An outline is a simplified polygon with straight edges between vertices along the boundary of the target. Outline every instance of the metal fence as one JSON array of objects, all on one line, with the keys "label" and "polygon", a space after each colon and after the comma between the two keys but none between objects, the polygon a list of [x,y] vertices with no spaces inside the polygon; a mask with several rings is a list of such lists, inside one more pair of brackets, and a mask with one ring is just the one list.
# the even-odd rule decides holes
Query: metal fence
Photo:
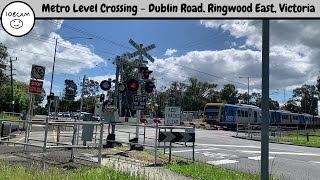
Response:
[{"label": "metal fence", "polygon": [[[66,148],[71,149],[71,153],[70,162],[79,157],[75,156],[75,149],[82,148],[92,148],[98,150],[98,163],[100,166],[102,162],[103,136],[106,132],[105,130],[105,125],[112,125],[110,124],[105,124],[104,121],[80,121],[76,120],[72,121],[64,121],[52,120],[48,117],[42,121],[22,120],[0,119],[0,127],[4,124],[8,124],[10,129],[8,134],[4,137],[0,137],[0,143],[4,143],[24,146],[24,151],[29,151],[29,147],[42,148],[42,168],[46,169],[46,157],[48,149],[57,149]],[[149,149],[154,150],[154,165],[157,165],[157,151],[161,148],[165,149],[169,147],[169,163],[171,159],[171,154],[172,144],[183,147],[192,147],[193,151],[193,161],[194,159],[194,141],[191,146],[187,146],[187,142],[178,143],[160,143],[158,137],[160,131],[174,130],[174,131],[190,129],[194,131],[195,127],[168,126],[164,126],[157,124],[148,125],[144,124],[136,124],[128,125],[130,124],[116,123],[117,127],[122,126],[143,128],[143,133],[138,134],[142,137],[140,142],[129,142],[133,135],[136,136],[135,132],[119,130],[115,132],[128,134],[128,141],[122,141],[116,140],[111,142],[133,145],[138,145]],[[17,142],[11,141],[11,129],[14,124],[23,124],[26,123],[26,130],[24,136],[24,142]],[[84,140],[80,145],[80,132],[84,132],[83,126],[84,127],[88,125],[94,126],[92,142],[87,144]],[[34,125],[42,125],[44,128],[44,135],[43,139],[30,138],[30,132]],[[48,132],[54,129],[57,133],[56,138],[56,142],[48,141]],[[71,143],[62,141],[63,137],[71,138]],[[153,135],[146,133],[146,129],[152,128]],[[44,144],[39,145],[39,141]],[[149,140],[149,144],[145,142]],[[38,145],[34,143],[38,141]],[[72,133],[69,133],[71,129]],[[1,127],[0,132],[1,134]]]}]

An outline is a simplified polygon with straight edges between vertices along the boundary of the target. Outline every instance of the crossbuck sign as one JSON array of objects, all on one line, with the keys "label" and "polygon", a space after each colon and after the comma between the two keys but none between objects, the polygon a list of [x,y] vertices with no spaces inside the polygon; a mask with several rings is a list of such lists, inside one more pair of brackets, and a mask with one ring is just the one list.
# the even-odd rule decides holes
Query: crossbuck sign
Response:
[{"label": "crossbuck sign", "polygon": [[148,51],[155,48],[155,44],[150,45],[144,48],[143,48],[134,41],[131,39],[130,38],[129,42],[131,45],[137,49],[137,51],[133,53],[128,54],[128,58],[132,58],[139,55],[143,55],[153,63],[155,61],[153,57],[148,54],[147,51]]}]

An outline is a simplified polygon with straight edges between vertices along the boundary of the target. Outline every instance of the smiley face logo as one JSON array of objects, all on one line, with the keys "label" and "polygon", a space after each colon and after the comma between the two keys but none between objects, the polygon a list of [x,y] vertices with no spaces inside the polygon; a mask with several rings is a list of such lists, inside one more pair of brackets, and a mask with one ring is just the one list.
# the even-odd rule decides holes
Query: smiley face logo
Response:
[{"label": "smiley face logo", "polygon": [[27,4],[23,2],[19,1],[15,1],[8,4],[3,10],[1,14],[1,21],[3,29],[9,34],[16,37],[20,37],[25,35],[29,33],[33,28],[35,23],[35,17],[34,12],[31,7]]},{"label": "smiley face logo", "polygon": [[10,26],[15,29],[18,29],[22,27],[23,25],[23,21],[20,19],[15,19],[11,21],[10,22]]}]

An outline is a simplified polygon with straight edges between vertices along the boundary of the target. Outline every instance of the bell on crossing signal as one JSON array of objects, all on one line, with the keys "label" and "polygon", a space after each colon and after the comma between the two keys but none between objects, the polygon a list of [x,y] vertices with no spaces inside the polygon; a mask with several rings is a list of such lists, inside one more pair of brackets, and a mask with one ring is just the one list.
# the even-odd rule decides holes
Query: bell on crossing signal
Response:
[{"label": "bell on crossing signal", "polygon": [[126,87],[123,83],[119,83],[119,88],[118,86],[119,93],[124,93],[126,91]]},{"label": "bell on crossing signal", "polygon": [[101,94],[100,97],[100,102],[104,102],[105,96],[105,94]]},{"label": "bell on crossing signal", "polygon": [[108,91],[111,87],[111,80],[103,80],[100,84],[100,88],[105,91]]},{"label": "bell on crossing signal", "polygon": [[133,91],[137,91],[139,87],[139,82],[135,79],[131,79],[127,82],[127,86],[128,90]]},{"label": "bell on crossing signal", "polygon": [[154,83],[150,81],[149,81],[145,83],[145,91],[148,93],[152,93],[152,92],[155,87]]}]

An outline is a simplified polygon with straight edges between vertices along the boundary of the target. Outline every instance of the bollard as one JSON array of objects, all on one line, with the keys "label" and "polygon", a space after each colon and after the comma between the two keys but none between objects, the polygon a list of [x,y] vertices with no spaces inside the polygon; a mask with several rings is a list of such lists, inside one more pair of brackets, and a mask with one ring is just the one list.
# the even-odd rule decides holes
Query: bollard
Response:
[{"label": "bollard", "polygon": [[98,160],[98,164],[101,165],[102,163],[102,147],[103,137],[103,133],[104,121],[101,121],[100,128],[100,134],[99,145]]},{"label": "bollard", "polygon": [[156,131],[155,138],[155,154],[154,161],[155,159],[154,166],[156,166],[157,158],[157,147],[158,133],[158,123],[156,123],[156,129],[155,133]]},{"label": "bollard", "polygon": [[57,134],[57,146],[60,141],[60,125],[58,125]]},{"label": "bollard", "polygon": [[[164,155],[166,152],[165,153],[166,148],[166,142],[164,142]],[[166,133],[166,129],[165,127],[165,131]]]},{"label": "bollard", "polygon": [[[145,136],[146,138],[145,133],[145,124],[144,127],[144,131],[143,138],[144,136],[143,143],[144,145],[145,143]],[[130,139],[130,138],[129,137],[129,139]]]},{"label": "bollard", "polygon": [[306,133],[307,141],[309,141],[309,133]]},{"label": "bollard", "polygon": [[0,143],[1,141],[2,136],[3,138],[3,130],[4,126],[1,120],[0,123]]},{"label": "bollard", "polygon": [[[171,161],[172,147],[172,142],[170,142],[169,145],[169,164]],[[170,129],[170,133],[172,134],[172,129]]]}]

